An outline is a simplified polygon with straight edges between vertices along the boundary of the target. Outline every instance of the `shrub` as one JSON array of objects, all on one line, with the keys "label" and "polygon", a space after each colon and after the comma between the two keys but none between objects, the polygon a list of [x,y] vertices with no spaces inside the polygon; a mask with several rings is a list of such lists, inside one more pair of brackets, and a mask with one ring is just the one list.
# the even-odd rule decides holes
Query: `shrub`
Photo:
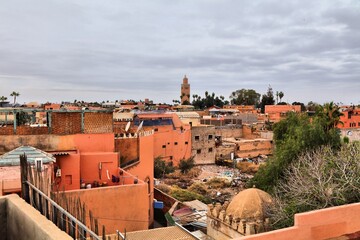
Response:
[{"label": "shrub", "polygon": [[187,201],[198,200],[205,203],[209,203],[212,201],[209,198],[191,191],[178,188],[179,187],[173,187],[170,193],[171,196],[178,200],[182,202]]},{"label": "shrub", "polygon": [[169,173],[174,172],[175,169],[172,163],[173,162],[165,162],[165,161],[160,158],[162,157],[156,157],[154,160],[154,177],[156,178],[160,178],[164,177],[164,175]]},{"label": "shrub", "polygon": [[229,187],[230,187],[230,182],[226,179],[220,178],[214,177],[216,178],[212,178],[208,181],[205,183],[207,184],[209,188],[216,189],[224,188]]},{"label": "shrub", "polygon": [[186,173],[190,171],[194,166],[195,163],[194,158],[195,157],[191,157],[188,159],[181,159],[179,164],[179,168],[181,172],[182,173]]}]

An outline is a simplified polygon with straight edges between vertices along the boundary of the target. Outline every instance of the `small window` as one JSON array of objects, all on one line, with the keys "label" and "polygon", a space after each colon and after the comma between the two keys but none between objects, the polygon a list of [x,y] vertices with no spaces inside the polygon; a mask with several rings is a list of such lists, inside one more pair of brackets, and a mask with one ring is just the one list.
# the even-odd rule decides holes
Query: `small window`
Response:
[{"label": "small window", "polygon": [[162,148],[166,148],[166,145],[162,145]]},{"label": "small window", "polygon": [[208,135],[208,140],[212,140],[213,139],[213,135]]},{"label": "small window", "polygon": [[170,145],[170,142],[166,143],[169,145]]},{"label": "small window", "polygon": [[358,126],[360,127],[360,122],[358,122]]},{"label": "small window", "polygon": [[154,131],[157,132],[158,130],[158,128],[155,128]]},{"label": "small window", "polygon": [[178,145],[178,142],[174,142],[174,145]]},{"label": "small window", "polygon": [[213,148],[209,148],[208,151],[209,153],[213,152]]},{"label": "small window", "polygon": [[186,140],[185,145],[188,145],[188,142]]},{"label": "small window", "polygon": [[197,154],[200,154],[201,153],[201,149],[197,149]]},{"label": "small window", "polygon": [[195,141],[199,141],[200,140],[200,136],[195,136]]},{"label": "small window", "polygon": [[237,146],[237,150],[239,151],[240,150],[240,146]]},{"label": "small window", "polygon": [[173,156],[168,157],[171,159],[169,160],[173,160]]}]

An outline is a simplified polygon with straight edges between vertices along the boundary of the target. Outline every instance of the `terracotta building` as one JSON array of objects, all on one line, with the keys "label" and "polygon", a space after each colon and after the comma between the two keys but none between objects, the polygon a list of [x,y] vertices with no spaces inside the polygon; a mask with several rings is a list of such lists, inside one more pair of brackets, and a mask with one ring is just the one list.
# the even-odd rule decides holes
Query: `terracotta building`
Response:
[{"label": "terracotta building", "polygon": [[186,105],[190,104],[190,84],[188,83],[188,79],[185,74],[183,79],[183,83],[181,85],[181,104],[185,104]]},{"label": "terracotta building", "polygon": [[273,122],[277,122],[285,118],[287,113],[290,112],[301,112],[301,105],[266,105],[265,108],[265,114],[270,121]]},{"label": "terracotta building", "polygon": [[182,123],[178,116],[174,113],[167,113],[163,114],[153,113],[143,113],[137,115],[134,119],[134,125],[137,127],[142,125],[142,129],[147,130],[154,130],[154,141],[153,150],[154,158],[160,157],[164,160],[173,162],[174,166],[178,166],[180,159],[187,159],[191,157],[191,130],[189,125]]},{"label": "terracotta building", "polygon": [[340,117],[340,121],[344,124],[338,124],[338,128],[360,129],[360,109],[358,108],[349,108],[342,112],[343,114],[344,115]]},{"label": "terracotta building", "polygon": [[[115,233],[116,230],[127,231],[144,230],[153,224],[153,187],[152,183],[153,175],[153,133],[147,134],[138,137],[138,152],[139,164],[133,168],[125,170],[120,168],[120,162],[121,156],[126,157],[126,152],[122,155],[119,145],[115,145],[116,141],[113,130],[113,119],[112,112],[104,111],[91,111],[87,110],[77,111],[64,111],[46,110],[47,123],[45,126],[33,127],[29,125],[9,125],[0,129],[1,140],[0,145],[0,152],[5,153],[23,145],[33,146],[53,155],[56,160],[54,168],[54,191],[65,191],[66,195],[79,197],[99,220],[99,224],[105,225],[108,233]],[[132,208],[123,206],[134,206]],[[117,144],[126,144],[121,142]]]}]

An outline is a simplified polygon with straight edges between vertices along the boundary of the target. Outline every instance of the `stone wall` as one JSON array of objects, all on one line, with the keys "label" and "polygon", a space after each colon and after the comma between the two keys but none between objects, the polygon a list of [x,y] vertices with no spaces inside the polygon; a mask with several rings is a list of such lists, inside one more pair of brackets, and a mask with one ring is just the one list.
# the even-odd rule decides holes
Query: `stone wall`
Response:
[{"label": "stone wall", "polygon": [[203,125],[204,126],[200,126],[192,127],[192,156],[194,156],[195,164],[214,164],[215,162],[215,126],[211,126]]}]

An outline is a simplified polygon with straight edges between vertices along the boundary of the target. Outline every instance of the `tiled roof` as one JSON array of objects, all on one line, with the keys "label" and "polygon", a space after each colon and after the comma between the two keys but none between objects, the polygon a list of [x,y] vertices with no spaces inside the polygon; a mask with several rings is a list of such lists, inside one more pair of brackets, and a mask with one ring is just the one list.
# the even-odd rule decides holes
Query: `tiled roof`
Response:
[{"label": "tiled roof", "polygon": [[126,239],[129,240],[195,240],[197,239],[179,227],[175,226],[160,228],[153,229],[126,233]]},{"label": "tiled roof", "polygon": [[0,166],[16,166],[20,165],[20,155],[24,154],[25,153],[27,157],[27,161],[33,164],[35,161],[35,159],[42,159],[43,164],[44,163],[55,162],[55,158],[50,154],[43,151],[30,146],[21,146],[1,156],[0,157]]}]

